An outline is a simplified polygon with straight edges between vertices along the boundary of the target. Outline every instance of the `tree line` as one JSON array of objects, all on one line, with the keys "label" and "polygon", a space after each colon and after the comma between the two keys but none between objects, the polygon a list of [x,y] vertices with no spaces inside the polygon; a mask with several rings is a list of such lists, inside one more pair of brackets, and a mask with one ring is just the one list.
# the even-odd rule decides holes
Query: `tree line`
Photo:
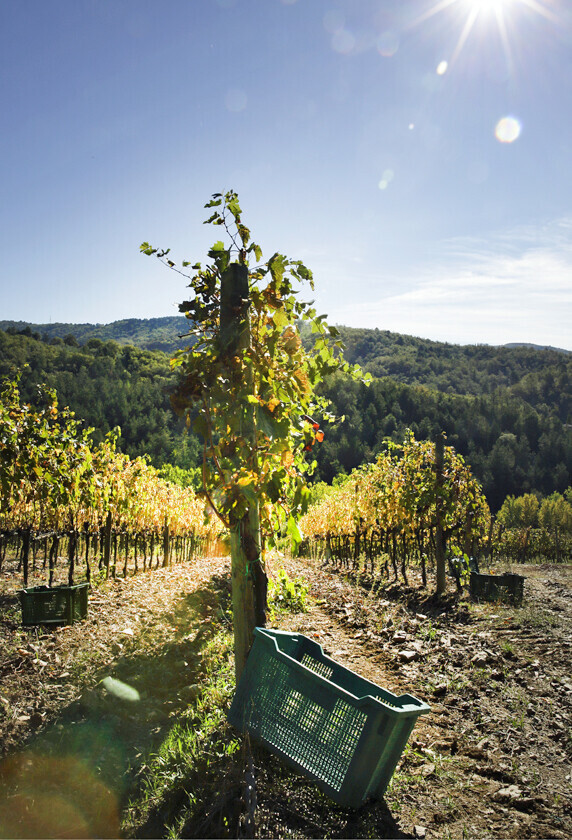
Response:
[{"label": "tree line", "polygon": [[[532,348],[457,347],[373,330],[341,329],[348,359],[375,374],[369,389],[338,372],[321,385],[323,395],[331,399],[338,421],[325,427],[325,440],[313,451],[317,461],[315,480],[331,483],[334,477],[373,461],[383,449],[385,438],[402,441],[408,428],[419,440],[433,440],[436,433],[445,432],[448,444],[462,455],[483,487],[492,512],[498,511],[508,495],[564,493],[572,481],[572,356],[562,352]],[[81,346],[71,333],[66,338],[43,336],[27,328],[0,333],[0,376],[27,365],[19,385],[25,399],[34,401],[37,384],[44,382],[57,390],[60,400],[96,429],[101,438],[118,425],[122,430],[117,448],[133,457],[147,454],[155,467],[176,468],[182,482],[200,467],[200,447],[194,434],[188,434],[170,407],[169,393],[177,383],[165,353],[91,337]]]},{"label": "tree line", "polygon": [[497,512],[507,495],[519,495],[529,492],[547,496],[554,492],[563,493],[570,485],[572,473],[572,425],[562,421],[557,407],[544,404],[533,405],[512,388],[499,388],[491,394],[476,396],[441,393],[421,385],[409,386],[389,378],[375,379],[367,389],[337,376],[328,381],[327,392],[336,413],[343,419],[331,428],[316,455],[321,479],[331,483],[335,476],[349,473],[361,464],[371,462],[383,449],[386,437],[398,442],[403,440],[407,429],[411,429],[417,439],[430,440],[443,431],[448,441],[466,461],[482,485],[492,511]]}]

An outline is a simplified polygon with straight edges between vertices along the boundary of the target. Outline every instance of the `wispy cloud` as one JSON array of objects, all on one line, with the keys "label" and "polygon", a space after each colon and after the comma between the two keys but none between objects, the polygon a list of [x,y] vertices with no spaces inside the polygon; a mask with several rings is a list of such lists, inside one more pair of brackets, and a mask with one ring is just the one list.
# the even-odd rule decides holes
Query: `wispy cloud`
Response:
[{"label": "wispy cloud", "polygon": [[525,228],[503,232],[491,240],[459,239],[443,243],[440,254],[429,267],[425,266],[414,278],[395,278],[390,287],[406,287],[401,293],[389,290],[383,296],[330,312],[330,320],[349,325],[375,327],[456,343],[502,344],[512,342],[526,342],[556,346],[572,350],[572,219],[561,219],[541,229]]}]

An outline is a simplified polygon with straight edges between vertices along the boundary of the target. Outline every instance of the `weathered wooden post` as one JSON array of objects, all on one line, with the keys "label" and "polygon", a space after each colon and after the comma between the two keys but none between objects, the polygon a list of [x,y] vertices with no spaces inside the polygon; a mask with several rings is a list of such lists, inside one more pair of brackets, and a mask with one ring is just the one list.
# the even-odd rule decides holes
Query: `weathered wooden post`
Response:
[{"label": "weathered wooden post", "polygon": [[103,532],[103,557],[106,574],[105,573],[106,579],[109,579],[109,573],[111,557],[112,522],[112,516],[111,511],[108,511]]},{"label": "weathered wooden post", "polygon": [[29,527],[24,529],[22,537],[22,555],[21,553],[23,569],[23,583],[25,589],[28,585],[29,565],[29,558],[31,538],[31,528]]},{"label": "weathered wooden post", "polygon": [[[258,503],[250,498],[246,515],[241,518],[231,517],[230,524],[232,598],[233,605],[235,673],[238,682],[253,642],[254,627],[264,623],[266,599],[265,575],[261,565],[261,541]],[[251,342],[249,313],[250,299],[247,265],[240,263],[231,263],[221,276],[220,329],[219,337],[221,358],[227,363],[230,379],[240,386],[236,379],[244,368],[233,363],[233,359],[248,350]],[[250,470],[257,472],[256,408],[250,403],[241,416],[241,436],[246,442],[251,454]],[[254,378],[252,368],[246,365],[244,376],[247,393],[254,394]]]},{"label": "weathered wooden post", "polygon": [[167,514],[164,519],[163,534],[163,568],[167,568],[171,565],[170,546],[170,532],[168,519]]},{"label": "weathered wooden post", "polygon": [[72,522],[70,528],[68,546],[68,562],[69,566],[68,575],[68,584],[70,587],[74,585],[74,578],[76,554],[78,535]]},{"label": "weathered wooden post", "polygon": [[444,438],[442,433],[436,437],[435,446],[436,493],[436,594],[442,594],[446,588],[445,549],[443,529],[442,493],[443,489],[444,445]]}]

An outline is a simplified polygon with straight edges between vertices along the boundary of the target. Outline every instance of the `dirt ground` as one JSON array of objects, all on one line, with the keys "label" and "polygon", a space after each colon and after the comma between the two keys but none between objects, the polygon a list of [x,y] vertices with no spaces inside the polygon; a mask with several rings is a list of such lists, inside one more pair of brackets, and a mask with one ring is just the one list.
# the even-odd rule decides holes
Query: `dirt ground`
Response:
[{"label": "dirt ground", "polygon": [[522,566],[511,570],[527,577],[522,608],[493,604],[473,604],[465,594],[459,599],[453,592],[440,603],[417,586],[392,585],[376,588],[371,581],[343,579],[337,571],[309,561],[293,563],[289,570],[311,580],[311,592],[317,600],[309,614],[289,618],[288,627],[314,637],[335,660],[396,694],[410,693],[431,705],[431,714],[420,717],[384,800],[401,833],[394,836],[448,838],[563,838],[572,836],[572,566]]},{"label": "dirt ground", "polygon": [[[259,749],[253,754],[257,804],[254,837],[564,838],[572,837],[572,566],[529,566],[512,569],[526,576],[523,607],[472,603],[465,593],[459,598],[451,581],[449,594],[440,602],[426,593],[412,576],[408,585],[354,578],[311,560],[274,560],[274,573],[283,565],[290,576],[307,579],[312,597],[308,613],[282,613],[273,626],[305,633],[318,641],[332,658],[396,694],[410,693],[430,704],[431,714],[420,717],[382,803],[368,802],[356,811],[335,806],[311,784]],[[92,592],[86,621],[58,629],[22,628],[17,593],[21,581],[8,567],[0,576],[0,786],[0,837],[22,836],[17,826],[27,824],[27,836],[120,836],[120,812],[149,755],[162,738],[201,680],[200,638],[224,618],[219,596],[228,585],[226,559],[215,558],[104,583]],[[99,803],[79,814],[67,812],[53,795],[60,784],[74,785],[83,801]],[[127,685],[138,685],[146,704],[135,713],[113,679],[100,689],[106,672]],[[45,793],[44,821],[34,822],[25,788],[33,783]],[[58,747],[59,764],[47,762],[47,744]],[[46,812],[54,813],[51,834],[46,833]]]}]

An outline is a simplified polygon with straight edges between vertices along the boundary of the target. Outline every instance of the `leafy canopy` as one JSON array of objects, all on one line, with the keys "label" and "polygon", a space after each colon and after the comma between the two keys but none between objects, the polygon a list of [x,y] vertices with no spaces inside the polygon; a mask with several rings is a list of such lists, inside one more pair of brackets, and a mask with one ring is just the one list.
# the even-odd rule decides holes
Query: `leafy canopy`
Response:
[{"label": "leafy canopy", "polygon": [[[331,422],[335,419],[327,410],[327,400],[316,395],[317,384],[337,369],[365,382],[360,369],[345,362],[338,330],[326,323],[325,315],[318,315],[311,302],[300,300],[300,289],[305,283],[314,289],[312,272],[300,261],[275,253],[264,263],[261,247],[251,240],[250,230],[244,224],[236,192],[216,193],[205,206],[211,212],[205,223],[224,228],[225,240],[216,241],[208,253],[209,264],[182,262],[181,269],[168,257],[169,250],[159,250],[143,242],[141,252],[156,256],[171,268],[182,273],[191,265],[190,299],[179,306],[189,321],[190,347],[176,353],[171,364],[181,372],[181,380],[172,398],[173,406],[201,436],[204,443],[203,487],[216,513],[229,528],[244,516],[252,504],[259,504],[262,530],[268,540],[285,528],[295,540],[301,538],[295,521],[307,503],[306,476],[316,467],[311,455],[314,444],[325,436],[315,418]],[[301,324],[308,324],[315,339],[311,350],[304,349],[300,336]],[[227,300],[228,272],[235,268],[236,281]]]}]

